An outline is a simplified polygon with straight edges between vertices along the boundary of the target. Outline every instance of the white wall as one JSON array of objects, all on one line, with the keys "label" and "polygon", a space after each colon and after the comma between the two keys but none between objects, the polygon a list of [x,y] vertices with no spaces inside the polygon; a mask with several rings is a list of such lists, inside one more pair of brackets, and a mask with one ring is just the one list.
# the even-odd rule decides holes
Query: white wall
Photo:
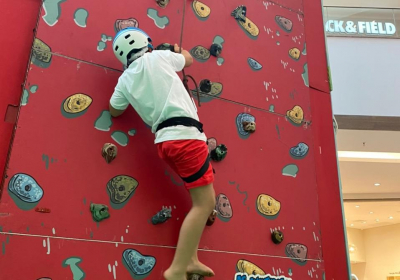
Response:
[{"label": "white wall", "polygon": [[[348,235],[349,245],[353,241],[358,239],[357,243],[363,240],[364,245],[365,261],[364,263],[352,263],[351,265],[352,273],[356,274],[359,280],[386,280],[388,276],[400,276],[400,224],[396,224],[396,225],[374,228],[361,231],[360,230],[348,229]],[[359,236],[361,232],[362,237]]]},{"label": "white wall", "polygon": [[354,245],[356,249],[355,251],[349,251],[350,260],[352,263],[355,262],[359,263],[360,262],[365,262],[366,258],[365,259],[364,238],[363,231],[359,229],[347,228],[347,233],[348,247],[350,250],[350,247]]},{"label": "white wall", "polygon": [[345,115],[386,116],[400,116],[400,39],[357,38],[345,37],[347,38],[327,37],[327,44],[333,84],[333,88],[332,97],[334,114]]}]

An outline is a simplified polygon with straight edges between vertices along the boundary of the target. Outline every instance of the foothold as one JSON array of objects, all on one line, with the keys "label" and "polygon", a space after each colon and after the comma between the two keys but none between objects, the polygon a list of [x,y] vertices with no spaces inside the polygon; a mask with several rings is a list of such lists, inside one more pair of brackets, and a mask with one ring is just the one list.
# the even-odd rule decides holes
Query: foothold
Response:
[{"label": "foothold", "polygon": [[32,63],[37,66],[43,68],[48,68],[50,65],[52,59],[51,48],[45,43],[41,40],[37,38],[35,38],[33,46],[32,57]]},{"label": "foothold", "polygon": [[301,125],[304,119],[304,115],[303,110],[301,107],[296,105],[296,106],[293,107],[293,109],[287,111],[286,116],[292,123],[293,124],[297,126]]},{"label": "foothold", "polygon": [[172,214],[172,208],[170,207],[168,208],[163,206],[161,210],[155,215],[152,218],[152,224],[155,225],[166,222],[168,219],[172,217],[171,212]]},{"label": "foothold", "polygon": [[35,203],[39,202],[42,198],[44,193],[43,190],[35,180],[34,178],[29,175],[21,173],[16,173],[10,180],[8,184],[8,190],[24,202],[31,203]]},{"label": "foothold", "polygon": [[209,16],[211,12],[211,10],[208,6],[201,2],[197,0],[194,0],[192,4],[193,11],[194,11],[198,19],[205,21]]},{"label": "foothold", "polygon": [[119,175],[114,177],[107,183],[107,189],[109,193],[111,202],[114,204],[123,204],[128,201],[128,199],[132,196],[138,185],[139,184],[137,180],[129,176],[123,175]]},{"label": "foothold", "polygon": [[233,210],[230,202],[227,196],[226,195],[221,193],[216,198],[216,204],[215,209],[217,212],[217,216],[223,220],[224,221],[226,221],[232,218],[233,216]]},{"label": "foothold", "polygon": [[121,131],[114,131],[111,136],[114,141],[116,141],[119,145],[123,146],[127,146],[127,145],[129,142],[129,138],[125,132]]},{"label": "foothold", "polygon": [[256,24],[255,24],[248,18],[247,17],[247,11],[246,7],[242,5],[243,6],[238,6],[231,14],[236,20],[238,23],[243,29],[251,39],[255,39],[258,37],[259,33],[259,29]]},{"label": "foothold", "polygon": [[197,46],[190,50],[191,55],[198,61],[201,62],[206,62],[210,57],[210,51],[206,48],[202,46]]},{"label": "foothold", "polygon": [[78,257],[71,257],[66,259],[65,259],[62,264],[63,267],[65,267],[69,266],[71,271],[73,275],[73,280],[81,280],[85,279],[86,275],[84,271],[79,267],[79,263],[83,262],[82,261],[82,259]]},{"label": "foothold", "polygon": [[306,246],[302,244],[290,243],[286,245],[285,251],[287,256],[292,258],[295,262],[301,265],[304,265],[307,261],[307,253],[308,251],[307,246]]},{"label": "foothold", "polygon": [[46,14],[42,16],[43,20],[50,26],[54,26],[58,21],[58,20],[61,15],[61,3],[62,3],[68,0],[51,0],[53,1],[46,0],[48,1],[43,1],[43,8]]},{"label": "foothold", "polygon": [[110,217],[108,206],[101,204],[97,204],[91,203],[90,208],[91,213],[92,211],[92,216],[94,220],[94,221],[99,222]]},{"label": "foothold", "polygon": [[170,0],[156,0],[157,5],[162,8],[164,9],[168,5],[169,1]]},{"label": "foothold", "polygon": [[204,280],[204,276],[197,274],[189,274],[188,276],[188,280]]},{"label": "foothold", "polygon": [[164,29],[165,27],[169,25],[169,21],[168,17],[164,16],[160,17],[157,10],[150,8],[149,8],[147,12],[148,17],[152,19],[153,19],[154,22],[156,26],[160,28],[160,29]]},{"label": "foothold", "polygon": [[126,249],[123,253],[123,262],[132,275],[134,277],[141,276],[140,280],[149,275],[151,271],[152,271],[156,264],[156,258],[152,256],[147,256],[143,255],[139,252],[133,249]]},{"label": "foothold", "polygon": [[283,176],[294,177],[294,178],[296,177],[299,170],[298,167],[294,164],[290,164],[286,166],[282,169],[282,174]]},{"label": "foothold", "polygon": [[91,97],[85,94],[79,93],[70,96],[63,101],[62,106],[62,110],[63,116],[64,116],[68,118],[75,118],[83,115],[90,106],[92,102],[93,101]]},{"label": "foothold", "polygon": [[114,28],[116,33],[117,33],[121,30],[130,27],[139,27],[139,22],[134,18],[129,18],[127,19],[117,19],[115,22]]},{"label": "foothold", "polygon": [[228,148],[223,144],[219,144],[215,149],[211,151],[211,159],[218,162],[219,161],[221,161],[226,157]]},{"label": "foothold", "polygon": [[274,244],[281,244],[283,242],[284,238],[284,236],[282,232],[278,230],[274,230],[271,235],[272,240]]},{"label": "foothold", "polygon": [[77,25],[84,28],[87,26],[87,22],[88,16],[89,14],[87,10],[82,8],[80,8],[76,10],[74,14],[74,20]]},{"label": "foothold", "polygon": [[38,207],[34,210],[37,212],[42,213],[51,213],[51,210],[47,208]]},{"label": "foothold", "polygon": [[239,6],[231,13],[231,14],[235,19],[244,22],[246,22],[247,8],[243,5]]},{"label": "foothold", "polygon": [[262,65],[259,62],[252,58],[248,58],[247,61],[249,65],[254,71],[258,71],[262,69]]},{"label": "foothold", "polygon": [[105,143],[102,149],[102,157],[107,161],[105,162],[110,163],[116,158],[118,150],[116,146],[114,144],[110,143]]},{"label": "foothold", "polygon": [[285,31],[289,33],[292,31],[293,24],[292,21],[282,16],[277,15],[276,17],[275,15],[275,20],[279,27],[280,27]]},{"label": "foothold", "polygon": [[208,226],[212,226],[214,223],[217,215],[217,211],[215,210],[214,209],[208,218],[206,225]]},{"label": "foothold", "polygon": [[210,154],[212,150],[216,149],[217,145],[217,141],[216,138],[211,138],[207,139],[207,143],[209,152]]},{"label": "foothold", "polygon": [[[255,131],[255,118],[253,115],[246,113],[240,113],[236,118],[236,125],[238,133],[241,138],[246,139],[249,137],[249,134]],[[253,123],[254,125],[254,126],[252,125]]]},{"label": "foothold", "polygon": [[174,45],[172,45],[168,43],[163,43],[159,45],[154,49],[157,50],[168,50],[172,52],[176,51],[174,49]]},{"label": "foothold", "polygon": [[267,218],[277,216],[280,211],[281,207],[281,203],[277,200],[272,197],[272,196],[265,194],[260,194],[257,199],[256,205],[259,213]]},{"label": "foothold", "polygon": [[300,142],[297,146],[290,148],[290,150],[289,151],[291,156],[296,159],[302,159],[308,154],[309,148],[307,144]]},{"label": "foothold", "polygon": [[245,131],[250,133],[254,133],[256,129],[256,123],[254,122],[249,122],[246,121],[242,122],[243,127]]},{"label": "foothold", "polygon": [[[201,102],[208,102],[221,95],[222,94],[223,86],[221,83],[217,82],[211,82],[209,79],[205,79],[200,82],[199,89],[199,94]],[[193,96],[197,97],[197,92],[194,88],[193,90],[191,90]]]},{"label": "foothold", "polygon": [[222,45],[218,44],[215,44],[215,43],[211,45],[210,50],[210,54],[216,57],[219,57],[220,53],[221,55],[222,49]]},{"label": "foothold", "polygon": [[292,59],[296,60],[296,61],[300,59],[300,54],[301,54],[299,49],[297,48],[293,48],[289,50],[289,55]]},{"label": "foothold", "polygon": [[238,271],[242,273],[246,273],[249,275],[259,275],[261,276],[266,275],[264,271],[259,267],[255,264],[249,261],[245,260],[239,260],[236,266]]}]

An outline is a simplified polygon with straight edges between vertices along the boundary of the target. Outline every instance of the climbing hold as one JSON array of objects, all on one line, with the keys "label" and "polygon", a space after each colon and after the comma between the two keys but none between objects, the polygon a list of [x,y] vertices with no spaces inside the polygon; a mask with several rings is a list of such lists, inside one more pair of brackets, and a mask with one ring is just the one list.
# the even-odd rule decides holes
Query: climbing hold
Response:
[{"label": "climbing hold", "polygon": [[50,213],[51,211],[51,210],[47,208],[38,207],[34,210],[37,212],[44,213]]},{"label": "climbing hold", "polygon": [[204,47],[202,46],[197,46],[190,50],[191,55],[198,61],[201,62],[206,62],[210,57],[210,51]]},{"label": "climbing hold", "polygon": [[264,271],[259,267],[255,264],[249,261],[243,259],[238,261],[236,267],[238,272],[245,273],[246,273],[249,275],[259,275],[261,276],[266,275]]},{"label": "climbing hold", "polygon": [[92,102],[93,101],[91,97],[85,94],[79,93],[70,96],[66,98],[63,102],[63,111],[68,114],[76,114],[81,113],[88,109]]},{"label": "climbing hold", "polygon": [[188,276],[188,280],[204,280],[204,276],[197,274],[191,274]]},{"label": "climbing hold", "polygon": [[277,200],[272,197],[272,196],[265,194],[260,194],[257,199],[256,203],[258,212],[264,216],[269,217],[276,216],[280,211],[281,207],[281,203]]},{"label": "climbing hold", "polygon": [[10,180],[8,184],[8,190],[24,202],[30,203],[34,203],[39,202],[42,198],[44,193],[43,190],[35,180],[34,178],[29,175],[21,173],[16,173]]},{"label": "climbing hold", "polygon": [[206,79],[205,79],[200,82],[200,86],[199,87],[202,92],[207,93],[211,92],[212,84],[210,80]]},{"label": "climbing hold", "polygon": [[231,14],[236,20],[242,28],[246,31],[248,36],[252,39],[256,39],[258,37],[259,33],[259,29],[256,24],[249,19],[246,15],[247,14],[247,10],[245,6],[241,5],[236,8]]},{"label": "climbing hold", "polygon": [[248,63],[251,68],[255,71],[261,70],[262,69],[262,65],[257,61],[254,59],[249,57],[247,60]]},{"label": "climbing hold", "polygon": [[219,57],[220,53],[221,55],[222,49],[222,45],[214,43],[214,44],[211,45],[210,50],[210,54],[216,57]]},{"label": "climbing hold", "polygon": [[284,237],[282,232],[278,230],[274,230],[272,233],[271,237],[273,242],[276,244],[279,244],[283,242],[284,238]]},{"label": "climbing hold", "polygon": [[198,18],[199,19],[203,21],[207,19],[209,16],[211,12],[211,10],[208,6],[201,2],[197,0],[194,0],[192,4],[192,6],[193,10]]},{"label": "climbing hold", "polygon": [[52,59],[51,48],[45,43],[41,40],[37,38],[35,38],[33,46],[32,57],[32,63],[37,66],[43,68],[45,68],[49,67]]},{"label": "climbing hold", "polygon": [[285,249],[286,255],[292,258],[293,260],[294,261],[300,263],[305,263],[307,260],[307,254],[308,250],[307,246],[306,246],[302,244],[290,243],[291,244],[287,244]]},{"label": "climbing hold", "polygon": [[174,48],[174,46],[168,43],[163,43],[159,45],[154,49],[157,50],[169,50],[173,52],[175,51]]},{"label": "climbing hold", "polygon": [[279,27],[280,27],[286,32],[290,33],[292,30],[293,25],[292,21],[287,18],[286,18],[282,16],[277,15],[276,17],[275,15],[275,20]]},{"label": "climbing hold", "polygon": [[134,18],[130,18],[126,19],[117,19],[115,22],[114,28],[116,33],[117,33],[121,30],[130,27],[138,27],[139,25],[138,21]]},{"label": "climbing hold", "polygon": [[168,6],[169,0],[156,0],[157,5],[162,8],[166,8],[167,4]]},{"label": "climbing hold", "polygon": [[213,211],[208,218],[206,225],[208,226],[212,226],[214,223],[216,218],[217,212],[218,211],[214,210]]},{"label": "climbing hold", "polygon": [[129,176],[123,175],[119,175],[114,177],[107,183],[107,189],[109,193],[111,203],[118,204],[122,204],[126,202],[133,194],[139,184],[137,180]]},{"label": "climbing hold", "polygon": [[215,149],[211,151],[211,159],[215,161],[221,161],[226,157],[228,148],[223,144],[219,144]]},{"label": "climbing hold", "polygon": [[296,106],[293,107],[293,109],[287,111],[286,116],[292,123],[293,124],[298,126],[299,124],[300,126],[303,121],[304,117],[304,113],[302,108],[301,107],[296,105]]},{"label": "climbing hold", "polygon": [[91,203],[90,208],[91,213],[92,211],[92,216],[95,221],[98,222],[110,217],[110,215],[108,211],[108,206],[101,204],[97,204]]},{"label": "climbing hold", "polygon": [[254,133],[256,129],[256,124],[255,122],[251,122],[246,121],[242,122],[242,123],[244,130],[250,133]]},{"label": "climbing hold", "polygon": [[216,138],[212,138],[214,137],[207,139],[207,143],[209,151],[210,154],[212,150],[216,149],[217,145],[217,141]]},{"label": "climbing hold", "polygon": [[246,22],[246,20],[247,8],[243,5],[239,6],[231,13],[231,14],[235,19],[239,21]]},{"label": "climbing hold", "polygon": [[172,208],[170,207],[164,207],[163,205],[162,210],[161,210],[155,215],[152,217],[152,221],[153,225],[154,225],[166,222],[168,219],[172,217],[171,212],[172,214]]},{"label": "climbing hold", "polygon": [[289,151],[291,156],[296,159],[301,159],[305,157],[308,154],[309,148],[307,144],[300,142],[298,145],[291,148],[290,149]]},{"label": "climbing hold", "polygon": [[106,161],[108,163],[112,162],[115,158],[117,156],[117,152],[118,150],[116,146],[114,144],[110,143],[105,143],[102,149],[102,156]]},{"label": "climbing hold", "polygon": [[299,61],[300,55],[301,54],[299,49],[297,48],[293,48],[289,50],[289,56],[293,59],[297,61],[298,59]]},{"label": "climbing hold", "polygon": [[233,210],[230,202],[227,196],[226,195],[221,193],[216,198],[216,204],[215,208],[217,212],[218,217],[222,218],[224,220],[228,220],[233,217]]},{"label": "climbing hold", "polygon": [[[153,269],[156,264],[156,258],[152,256],[147,256],[143,255],[139,252],[133,249],[126,249],[123,253],[123,258],[124,264],[137,280],[136,276],[148,276],[149,274]],[[142,279],[145,277],[141,277],[138,279]]]}]

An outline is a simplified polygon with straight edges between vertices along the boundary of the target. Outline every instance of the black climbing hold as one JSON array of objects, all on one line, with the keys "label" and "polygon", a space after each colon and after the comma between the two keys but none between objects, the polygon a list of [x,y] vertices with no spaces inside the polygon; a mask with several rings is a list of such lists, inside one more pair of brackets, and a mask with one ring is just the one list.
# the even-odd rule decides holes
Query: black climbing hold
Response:
[{"label": "black climbing hold", "polygon": [[174,52],[174,45],[172,45],[168,43],[164,43],[159,45],[154,49],[157,50],[171,50],[169,51]]},{"label": "black climbing hold", "polygon": [[227,147],[223,144],[219,144],[215,149],[211,151],[210,156],[212,160],[216,161],[220,161],[222,160],[226,157],[227,153]]},{"label": "black climbing hold", "polygon": [[197,274],[190,274],[188,278],[188,280],[204,280],[204,276]]},{"label": "black climbing hold", "polygon": [[152,217],[152,224],[154,225],[166,222],[168,219],[172,217],[171,213],[172,211],[171,207],[169,208],[163,206],[162,210],[160,210],[157,214]]},{"label": "black climbing hold", "polygon": [[214,223],[217,215],[217,211],[215,210],[213,210],[213,211],[210,215],[207,221],[206,225],[208,226],[212,226]]},{"label": "black climbing hold", "polygon": [[243,22],[247,22],[246,21],[247,8],[243,5],[239,6],[231,13],[231,14],[235,19]]},{"label": "black climbing hold", "polygon": [[210,50],[210,54],[216,57],[219,57],[220,53],[221,55],[222,50],[222,46],[219,44],[214,43],[214,44],[211,45]]},{"label": "black climbing hold", "polygon": [[97,222],[99,222],[105,219],[110,217],[110,215],[108,211],[108,206],[101,204],[97,204],[91,203],[90,207],[90,211],[92,212],[93,219]]},{"label": "black climbing hold", "polygon": [[200,87],[201,92],[208,93],[212,92],[211,91],[212,84],[210,80],[205,79],[201,81],[200,84],[199,89]]},{"label": "black climbing hold", "polygon": [[283,242],[284,238],[284,237],[282,232],[278,230],[274,230],[272,233],[271,237],[273,242],[276,244],[279,244]]}]

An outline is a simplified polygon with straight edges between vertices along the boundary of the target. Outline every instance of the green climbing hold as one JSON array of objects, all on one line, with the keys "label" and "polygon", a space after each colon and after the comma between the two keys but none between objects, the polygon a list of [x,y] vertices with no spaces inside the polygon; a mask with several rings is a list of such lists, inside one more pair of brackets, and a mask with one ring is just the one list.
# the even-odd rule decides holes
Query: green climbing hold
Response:
[{"label": "green climbing hold", "polygon": [[92,212],[93,219],[97,222],[99,222],[110,217],[110,215],[108,211],[108,206],[101,204],[97,204],[91,203],[90,207],[90,211]]},{"label": "green climbing hold", "polygon": [[224,159],[226,157],[227,153],[227,147],[223,144],[219,144],[215,149],[211,151],[211,159],[215,161],[220,161]]}]

